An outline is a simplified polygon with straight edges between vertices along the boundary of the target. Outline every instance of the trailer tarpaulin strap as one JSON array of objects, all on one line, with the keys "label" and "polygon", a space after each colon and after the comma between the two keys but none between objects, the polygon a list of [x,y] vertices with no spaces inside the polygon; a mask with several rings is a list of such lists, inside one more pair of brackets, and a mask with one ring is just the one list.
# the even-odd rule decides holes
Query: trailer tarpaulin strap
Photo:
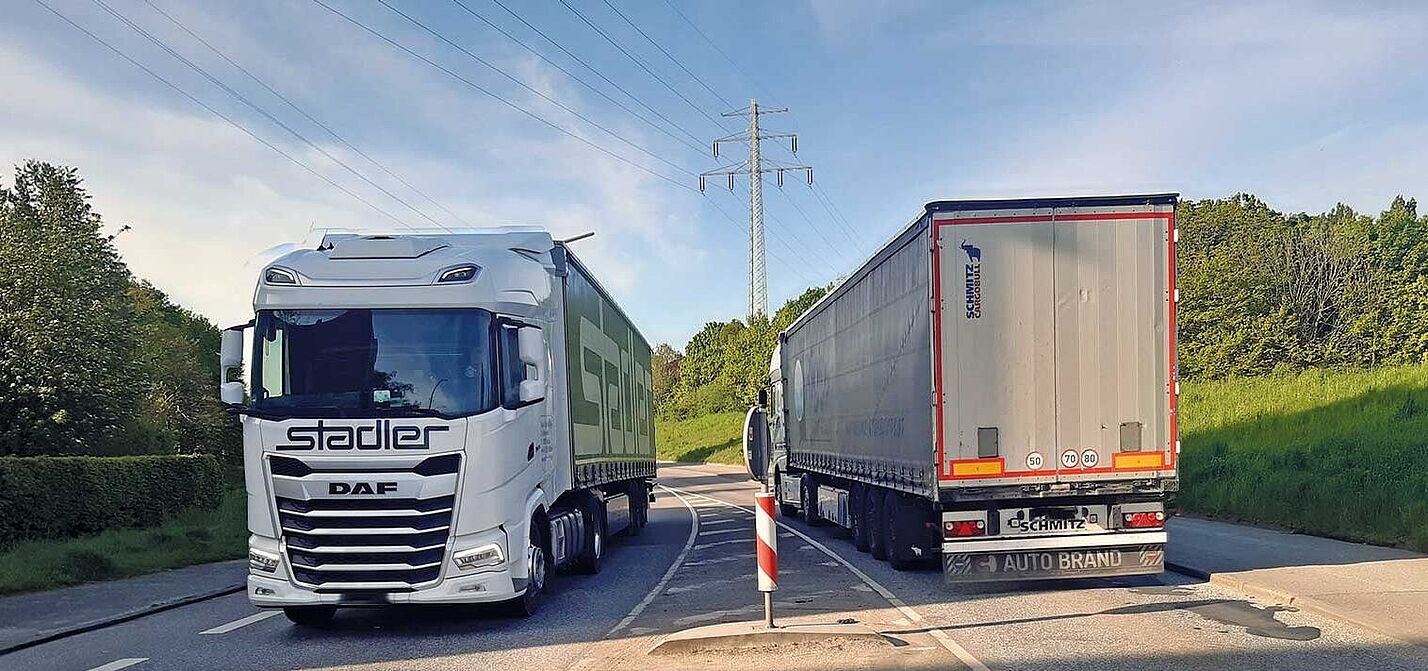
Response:
[{"label": "trailer tarpaulin strap", "polygon": [[762,592],[776,591],[778,578],[776,540],[776,526],[774,520],[774,494],[769,492],[755,493],[756,505],[756,531],[758,578],[758,590]]}]

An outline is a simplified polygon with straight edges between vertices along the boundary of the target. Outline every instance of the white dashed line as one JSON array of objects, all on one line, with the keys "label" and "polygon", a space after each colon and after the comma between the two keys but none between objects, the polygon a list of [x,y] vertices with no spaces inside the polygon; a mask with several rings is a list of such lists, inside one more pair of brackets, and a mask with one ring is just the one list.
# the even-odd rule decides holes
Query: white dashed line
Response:
[{"label": "white dashed line", "polygon": [[235,630],[267,619],[277,615],[282,611],[272,610],[261,612],[200,632],[201,635],[215,635],[224,634]]},{"label": "white dashed line", "polygon": [[[893,593],[842,557],[815,539],[781,521],[775,520],[777,525],[795,535],[816,548],[846,568],[885,599],[905,617],[913,623],[925,622],[925,618],[909,606]],[[974,671],[989,671],[988,667],[955,641],[940,628],[933,626],[928,628],[929,633],[938,640],[941,645]],[[681,493],[752,513],[748,508],[711,497],[675,489],[661,485],[666,489],[677,494]]]},{"label": "white dashed line", "polygon": [[118,671],[146,661],[150,658],[123,658],[108,663],[101,666],[92,668],[88,671]]},{"label": "white dashed line", "polygon": [[751,530],[735,528],[737,529],[729,529],[713,530],[701,531],[699,535],[702,537],[727,534],[732,533],[747,533]]},{"label": "white dashed line", "polygon": [[745,538],[719,541],[697,545],[692,549],[699,550],[712,547],[740,543],[748,543],[752,542],[756,539],[751,537],[749,538]]}]

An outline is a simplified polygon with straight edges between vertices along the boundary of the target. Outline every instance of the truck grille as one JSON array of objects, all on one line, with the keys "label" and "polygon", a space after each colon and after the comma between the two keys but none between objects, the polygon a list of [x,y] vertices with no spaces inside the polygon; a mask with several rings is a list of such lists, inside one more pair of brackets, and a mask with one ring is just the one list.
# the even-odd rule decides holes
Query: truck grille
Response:
[{"label": "truck grille", "polygon": [[[317,589],[406,589],[438,579],[452,527],[455,494],[425,498],[366,498],[362,497],[298,499],[275,495],[275,503],[294,580]],[[317,468],[314,462],[304,463],[290,457],[273,457],[273,475],[294,479],[334,472]],[[456,473],[459,461],[434,457],[405,472],[421,477]],[[428,464],[436,459],[442,459],[434,469]]]}]

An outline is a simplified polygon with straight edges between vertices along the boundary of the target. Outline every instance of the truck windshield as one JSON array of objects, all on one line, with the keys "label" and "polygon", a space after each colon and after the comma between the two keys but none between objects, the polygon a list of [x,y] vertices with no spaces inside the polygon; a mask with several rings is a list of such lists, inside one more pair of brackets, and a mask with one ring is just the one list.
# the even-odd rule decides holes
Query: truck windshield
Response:
[{"label": "truck windshield", "polygon": [[498,404],[493,318],[490,312],[477,309],[350,309],[342,310],[280,310],[259,312],[256,319],[253,408],[267,415],[315,417],[320,416],[425,415],[451,417],[471,415],[494,409]]}]

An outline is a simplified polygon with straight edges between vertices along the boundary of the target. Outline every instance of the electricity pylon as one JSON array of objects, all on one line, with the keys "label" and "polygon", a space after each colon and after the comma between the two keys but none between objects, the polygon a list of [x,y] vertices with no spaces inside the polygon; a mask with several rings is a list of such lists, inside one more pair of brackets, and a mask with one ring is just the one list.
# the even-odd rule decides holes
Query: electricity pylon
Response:
[{"label": "electricity pylon", "polygon": [[763,173],[776,173],[778,185],[782,188],[784,171],[805,171],[808,183],[813,184],[812,166],[790,164],[762,158],[760,148],[761,140],[789,139],[791,152],[797,153],[797,135],[793,133],[773,133],[761,131],[760,115],[786,112],[787,108],[760,107],[756,99],[751,99],[750,106],[741,110],[722,113],[724,117],[745,116],[749,117],[749,130],[717,139],[713,143],[713,155],[718,158],[720,144],[733,142],[748,143],[749,155],[747,160],[699,174],[699,185],[702,193],[707,176],[727,176],[729,190],[733,191],[736,174],[749,176],[750,212],[748,316],[751,324],[755,318],[768,316],[767,276],[765,258],[765,241],[763,221],[762,178]]}]

